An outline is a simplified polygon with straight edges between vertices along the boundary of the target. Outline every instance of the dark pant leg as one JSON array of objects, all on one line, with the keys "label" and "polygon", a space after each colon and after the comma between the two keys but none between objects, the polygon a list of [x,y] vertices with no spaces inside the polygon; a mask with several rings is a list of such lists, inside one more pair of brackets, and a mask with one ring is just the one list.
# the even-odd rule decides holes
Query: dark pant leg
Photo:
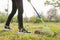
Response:
[{"label": "dark pant leg", "polygon": [[18,13],[18,22],[19,28],[18,26],[19,30],[23,28],[23,4],[22,0],[17,0],[16,3],[17,1],[16,5],[17,3]]},{"label": "dark pant leg", "polygon": [[8,18],[6,22],[6,24],[8,27],[12,18],[16,12],[17,9],[16,4],[14,0],[12,0],[12,11],[10,15],[9,14]]}]

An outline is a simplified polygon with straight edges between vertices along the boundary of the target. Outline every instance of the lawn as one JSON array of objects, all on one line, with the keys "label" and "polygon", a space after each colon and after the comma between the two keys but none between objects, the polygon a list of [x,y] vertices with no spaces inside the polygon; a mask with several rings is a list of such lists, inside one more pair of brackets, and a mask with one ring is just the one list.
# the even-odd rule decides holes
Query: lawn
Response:
[{"label": "lawn", "polygon": [[18,34],[18,23],[11,23],[10,25],[12,28],[12,30],[8,31],[3,31],[4,25],[4,23],[0,23],[0,40],[60,40],[60,22],[46,22],[46,25],[53,31],[51,32],[56,32],[58,34],[54,37],[51,36],[49,37],[45,35],[38,34],[34,34],[35,29],[36,30],[37,30],[41,29],[39,28],[43,26],[42,23],[24,23],[24,27],[28,30],[31,31],[31,34]]}]

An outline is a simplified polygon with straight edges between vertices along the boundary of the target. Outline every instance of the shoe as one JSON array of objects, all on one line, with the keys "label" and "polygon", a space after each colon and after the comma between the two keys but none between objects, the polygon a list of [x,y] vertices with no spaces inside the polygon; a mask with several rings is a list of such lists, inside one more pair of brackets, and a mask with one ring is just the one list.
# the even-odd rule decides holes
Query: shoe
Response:
[{"label": "shoe", "polygon": [[32,33],[23,28],[22,31],[22,32],[27,33]]},{"label": "shoe", "polygon": [[21,34],[30,33],[32,32],[30,32],[25,29],[20,29],[22,30],[19,30],[18,34]]},{"label": "shoe", "polygon": [[5,26],[4,29],[5,31],[10,30],[12,29],[8,26]]},{"label": "shoe", "polygon": [[19,36],[21,34],[25,34],[22,32],[18,32]]}]

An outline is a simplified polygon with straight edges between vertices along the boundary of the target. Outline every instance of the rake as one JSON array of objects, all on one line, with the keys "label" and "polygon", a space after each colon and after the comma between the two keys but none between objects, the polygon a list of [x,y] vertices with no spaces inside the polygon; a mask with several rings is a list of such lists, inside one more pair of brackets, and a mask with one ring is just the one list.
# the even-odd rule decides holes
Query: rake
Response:
[{"label": "rake", "polygon": [[42,29],[47,31],[52,34],[54,35],[52,36],[56,36],[57,34],[57,33],[52,31],[45,23],[43,19],[41,14],[39,13],[38,12],[33,5],[32,6],[31,0],[28,0],[28,2],[29,2],[36,13],[38,18],[40,18],[40,19],[42,23],[43,24]]},{"label": "rake", "polygon": [[45,23],[43,20],[42,15],[39,13],[38,12],[33,5],[32,6],[31,0],[28,0],[28,2],[29,2],[36,13],[38,18],[40,18],[41,21],[43,25],[43,29],[47,30],[51,30]]}]

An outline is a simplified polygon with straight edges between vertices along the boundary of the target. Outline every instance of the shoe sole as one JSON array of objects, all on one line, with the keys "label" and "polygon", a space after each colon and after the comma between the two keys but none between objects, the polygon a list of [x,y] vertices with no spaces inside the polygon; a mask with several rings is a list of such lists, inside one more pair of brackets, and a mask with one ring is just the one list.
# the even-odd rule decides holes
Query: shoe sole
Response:
[{"label": "shoe sole", "polygon": [[21,34],[24,34],[24,32],[18,32],[19,36]]}]

